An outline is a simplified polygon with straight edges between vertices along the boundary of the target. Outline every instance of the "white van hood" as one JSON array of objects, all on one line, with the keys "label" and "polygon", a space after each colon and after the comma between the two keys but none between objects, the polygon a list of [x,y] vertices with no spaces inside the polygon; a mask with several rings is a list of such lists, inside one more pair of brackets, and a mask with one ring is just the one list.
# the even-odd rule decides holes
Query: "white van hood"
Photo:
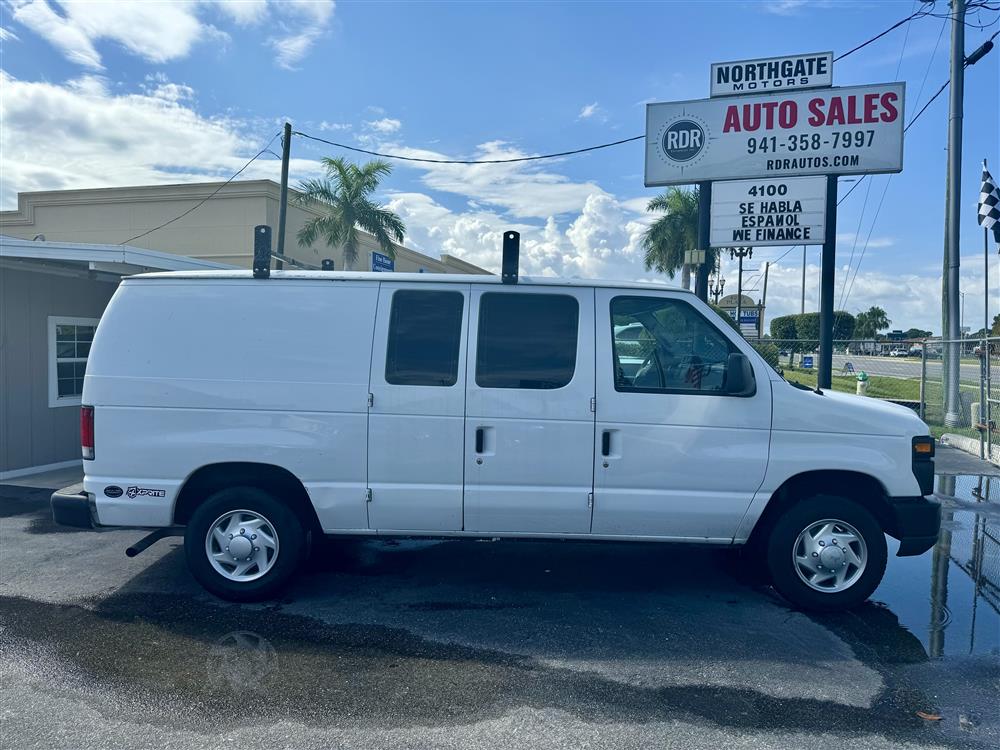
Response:
[{"label": "white van hood", "polygon": [[773,407],[772,425],[775,430],[878,435],[916,436],[930,434],[927,426],[910,408],[883,400],[826,390],[821,393],[798,388],[782,380],[772,381]]}]

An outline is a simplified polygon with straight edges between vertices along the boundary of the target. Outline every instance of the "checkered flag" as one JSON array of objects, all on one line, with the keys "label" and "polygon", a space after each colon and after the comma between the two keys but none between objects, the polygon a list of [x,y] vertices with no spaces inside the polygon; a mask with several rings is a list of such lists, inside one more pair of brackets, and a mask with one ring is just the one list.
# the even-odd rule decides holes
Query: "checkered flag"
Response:
[{"label": "checkered flag", "polygon": [[1000,190],[990,174],[984,160],[981,192],[978,207],[978,223],[986,229],[992,231],[997,242],[1000,243]]}]

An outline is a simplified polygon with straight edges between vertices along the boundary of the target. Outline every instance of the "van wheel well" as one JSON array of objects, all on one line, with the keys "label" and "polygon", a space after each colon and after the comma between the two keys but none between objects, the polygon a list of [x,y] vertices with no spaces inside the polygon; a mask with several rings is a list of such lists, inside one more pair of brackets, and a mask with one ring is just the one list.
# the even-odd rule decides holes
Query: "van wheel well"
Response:
[{"label": "van wheel well", "polygon": [[286,469],[275,465],[246,462],[229,462],[203,466],[194,472],[185,482],[178,495],[174,510],[174,524],[186,525],[199,505],[216,492],[235,486],[252,486],[270,493],[279,501],[289,506],[299,515],[305,528],[321,533],[321,527],[313,505],[301,481]]},{"label": "van wheel well", "polygon": [[797,502],[816,495],[829,495],[847,498],[861,504],[873,514],[885,532],[893,535],[893,516],[884,487],[875,478],[859,472],[839,471],[812,471],[793,476],[784,482],[772,495],[763,513],[756,523],[746,545],[760,544],[765,541],[770,530],[783,513]]}]

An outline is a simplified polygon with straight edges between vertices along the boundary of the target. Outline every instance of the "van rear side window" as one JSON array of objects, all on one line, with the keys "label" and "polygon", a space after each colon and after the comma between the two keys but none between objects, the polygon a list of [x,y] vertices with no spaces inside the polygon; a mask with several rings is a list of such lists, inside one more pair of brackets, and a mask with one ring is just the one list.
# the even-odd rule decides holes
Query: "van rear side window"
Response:
[{"label": "van rear side window", "polygon": [[558,389],[570,384],[575,371],[579,314],[579,304],[575,298],[567,295],[508,293],[485,293],[480,301],[476,370],[476,382],[479,387],[533,389]]},{"label": "van rear side window", "polygon": [[462,293],[447,291],[434,291],[400,290],[393,293],[388,334],[385,378],[387,383],[396,385],[451,386],[457,382],[464,300]]}]

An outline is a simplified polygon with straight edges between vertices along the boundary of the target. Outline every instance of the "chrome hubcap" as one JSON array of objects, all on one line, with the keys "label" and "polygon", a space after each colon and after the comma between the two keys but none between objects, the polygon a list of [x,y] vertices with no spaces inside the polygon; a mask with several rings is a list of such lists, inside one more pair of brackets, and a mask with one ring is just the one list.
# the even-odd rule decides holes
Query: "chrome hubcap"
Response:
[{"label": "chrome hubcap", "polygon": [[278,535],[268,519],[256,512],[247,510],[234,510],[221,515],[210,527],[206,537],[205,547],[208,558],[213,568],[222,576],[232,581],[245,582],[260,578],[272,568],[277,558],[279,549]]},{"label": "chrome hubcap", "polygon": [[867,547],[861,534],[852,526],[844,521],[833,519],[825,519],[810,525],[798,535],[793,548],[793,564],[800,579],[813,589],[826,593],[834,593],[846,590],[856,583],[864,572],[867,562]]}]

